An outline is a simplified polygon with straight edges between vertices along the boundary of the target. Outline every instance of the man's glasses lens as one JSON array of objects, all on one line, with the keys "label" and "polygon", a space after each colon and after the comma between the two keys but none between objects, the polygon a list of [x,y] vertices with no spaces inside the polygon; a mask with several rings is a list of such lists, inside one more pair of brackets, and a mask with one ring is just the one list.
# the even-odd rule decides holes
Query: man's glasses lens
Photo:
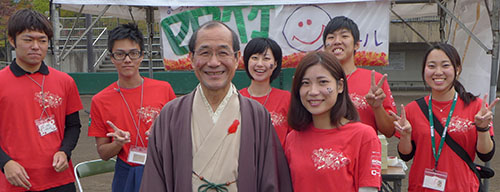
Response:
[{"label": "man's glasses lens", "polygon": [[139,51],[132,51],[128,53],[122,52],[116,52],[112,53],[112,57],[117,60],[123,60],[127,57],[125,56],[129,56],[130,59],[137,59],[141,57],[142,55],[143,54]]}]

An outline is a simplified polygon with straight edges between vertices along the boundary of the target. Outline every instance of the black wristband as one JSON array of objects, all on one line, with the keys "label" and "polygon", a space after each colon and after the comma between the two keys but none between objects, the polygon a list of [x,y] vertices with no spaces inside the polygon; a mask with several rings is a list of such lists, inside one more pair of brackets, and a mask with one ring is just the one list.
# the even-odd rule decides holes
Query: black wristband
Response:
[{"label": "black wristband", "polygon": [[490,130],[491,126],[489,123],[488,126],[485,128],[481,128],[476,125],[476,130],[479,132],[486,132]]}]

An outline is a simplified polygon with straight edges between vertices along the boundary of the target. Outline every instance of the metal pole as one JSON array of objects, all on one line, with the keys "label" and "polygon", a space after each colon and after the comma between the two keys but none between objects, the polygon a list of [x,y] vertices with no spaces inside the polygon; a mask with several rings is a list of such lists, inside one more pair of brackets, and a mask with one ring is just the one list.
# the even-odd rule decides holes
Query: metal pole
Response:
[{"label": "metal pole", "polygon": [[53,67],[59,70],[61,70],[61,66],[59,62],[57,56],[58,51],[59,53],[59,43],[60,37],[61,25],[59,21],[59,11],[55,8],[61,5],[56,4],[52,4],[50,8],[52,14],[50,18],[53,26],[53,39],[52,37],[53,45],[53,53],[55,54],[50,54],[50,59]]},{"label": "metal pole", "polygon": [[[496,98],[496,94],[498,78],[499,69],[498,65],[499,57],[499,37],[500,33],[499,18],[500,0],[492,0],[493,8],[490,14],[490,20],[492,32],[493,40],[492,50],[491,73],[490,81],[489,100],[489,104]],[[484,178],[484,187],[487,192],[489,188],[489,180]],[[485,165],[486,167],[490,167],[490,162],[486,162]],[[493,114],[495,111],[493,108]]]},{"label": "metal pole", "polygon": [[[87,72],[93,72],[93,68],[94,58],[93,39],[92,26],[91,27],[92,19],[92,15],[88,14],[85,14],[85,24],[86,28],[90,29],[90,30],[89,34],[88,32],[86,37],[87,39],[87,67],[86,65]],[[85,67],[84,68],[85,70]]]},{"label": "metal pole", "polygon": [[431,46],[433,45],[414,28],[408,23],[399,15],[391,8],[390,11],[397,17],[406,25],[419,37],[424,41],[430,46]]},{"label": "metal pole", "polygon": [[446,14],[442,9],[438,7],[438,14],[440,18],[440,23],[439,27],[440,35],[440,39],[442,43],[446,42],[447,39],[444,37],[446,37],[445,33],[446,19]]},{"label": "metal pole", "polygon": [[149,36],[148,41],[148,55],[149,63],[148,61],[149,67],[149,78],[153,78],[153,60],[152,51],[153,45],[152,47],[153,42],[154,32],[154,8],[152,7],[147,7],[146,9],[147,13],[146,18],[148,25],[147,23],[148,28],[147,26]]},{"label": "metal pole", "polygon": [[[63,56],[58,59],[60,60],[64,60],[74,48],[80,42],[84,35],[85,36],[90,30],[90,28],[87,28],[84,32],[71,47]],[[104,9],[99,15],[92,23],[91,26],[95,25],[95,24],[105,13],[110,7],[112,5],[107,5]]]},{"label": "metal pole", "polygon": [[457,22],[462,29],[481,47],[485,51],[489,54],[490,54],[491,50],[484,45],[484,43],[479,40],[476,35],[473,34],[458,18],[442,4],[438,1],[440,0],[434,0],[439,7],[444,11],[452,18]]},{"label": "metal pole", "polygon": [[69,41],[73,31],[74,31],[74,30],[83,10],[85,5],[82,5],[78,14],[77,15],[77,16],[72,25],[72,27],[68,34],[67,33],[67,37],[60,53],[58,56],[60,57],[64,51],[67,45],[67,44]]}]

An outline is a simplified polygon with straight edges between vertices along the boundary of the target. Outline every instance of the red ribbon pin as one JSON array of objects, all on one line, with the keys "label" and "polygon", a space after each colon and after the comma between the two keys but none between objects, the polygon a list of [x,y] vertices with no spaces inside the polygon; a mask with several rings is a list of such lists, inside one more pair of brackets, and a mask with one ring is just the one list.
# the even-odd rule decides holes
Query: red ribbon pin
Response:
[{"label": "red ribbon pin", "polygon": [[238,127],[240,123],[239,120],[234,120],[232,124],[228,129],[228,135],[231,134],[235,133],[236,132]]}]

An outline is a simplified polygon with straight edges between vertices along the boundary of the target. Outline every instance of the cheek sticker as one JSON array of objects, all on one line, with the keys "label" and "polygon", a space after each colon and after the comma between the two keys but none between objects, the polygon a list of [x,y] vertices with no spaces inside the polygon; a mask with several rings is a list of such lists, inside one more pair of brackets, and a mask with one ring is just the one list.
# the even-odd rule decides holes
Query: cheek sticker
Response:
[{"label": "cheek sticker", "polygon": [[328,87],[329,88],[326,88],[320,89],[321,94],[326,95],[330,95],[333,91],[333,89]]},{"label": "cheek sticker", "polygon": [[332,93],[333,92],[332,88],[327,88],[327,92],[330,93]]}]

